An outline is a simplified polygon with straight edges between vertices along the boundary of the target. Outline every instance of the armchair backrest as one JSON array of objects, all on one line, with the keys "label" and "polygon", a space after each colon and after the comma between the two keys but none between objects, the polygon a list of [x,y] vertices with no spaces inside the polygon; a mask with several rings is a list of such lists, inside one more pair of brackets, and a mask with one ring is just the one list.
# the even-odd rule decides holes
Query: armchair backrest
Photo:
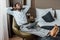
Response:
[{"label": "armchair backrest", "polygon": [[12,28],[17,28],[15,29],[20,30],[20,28],[17,24],[14,17],[13,16]]}]

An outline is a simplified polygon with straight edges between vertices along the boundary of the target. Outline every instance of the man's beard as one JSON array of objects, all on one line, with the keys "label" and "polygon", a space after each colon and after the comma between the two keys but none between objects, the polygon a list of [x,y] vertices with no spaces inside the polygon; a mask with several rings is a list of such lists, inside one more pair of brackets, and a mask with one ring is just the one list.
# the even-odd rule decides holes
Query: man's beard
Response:
[{"label": "man's beard", "polygon": [[15,9],[20,11],[22,9],[19,8],[17,8]]}]

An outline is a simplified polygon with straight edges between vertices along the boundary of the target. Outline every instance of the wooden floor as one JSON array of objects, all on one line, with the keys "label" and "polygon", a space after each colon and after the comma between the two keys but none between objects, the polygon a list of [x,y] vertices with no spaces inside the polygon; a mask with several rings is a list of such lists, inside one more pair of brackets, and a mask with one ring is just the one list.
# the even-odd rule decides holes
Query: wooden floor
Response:
[{"label": "wooden floor", "polygon": [[15,36],[11,38],[8,39],[11,40],[23,40],[23,39],[17,36]]},{"label": "wooden floor", "polygon": [[[23,40],[23,38],[19,37],[15,35],[11,38],[8,39],[11,40]],[[33,37],[35,38],[26,39],[28,40],[38,40],[36,38],[38,37]],[[25,39],[24,39],[24,40],[25,40]]]}]

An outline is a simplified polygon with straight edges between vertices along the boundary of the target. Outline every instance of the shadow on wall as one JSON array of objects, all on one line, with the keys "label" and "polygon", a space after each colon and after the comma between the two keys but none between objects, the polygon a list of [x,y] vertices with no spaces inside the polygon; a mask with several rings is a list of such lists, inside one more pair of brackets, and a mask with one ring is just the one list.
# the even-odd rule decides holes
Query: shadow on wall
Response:
[{"label": "shadow on wall", "polygon": [[60,8],[60,0],[35,0],[35,6],[38,8],[58,8],[56,9]]}]

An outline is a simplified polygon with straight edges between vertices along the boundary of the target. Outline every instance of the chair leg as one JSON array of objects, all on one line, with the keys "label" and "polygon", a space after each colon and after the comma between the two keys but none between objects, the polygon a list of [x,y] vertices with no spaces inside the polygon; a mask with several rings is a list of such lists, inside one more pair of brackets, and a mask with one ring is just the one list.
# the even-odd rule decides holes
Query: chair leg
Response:
[{"label": "chair leg", "polygon": [[24,40],[24,38],[22,39]]},{"label": "chair leg", "polygon": [[25,40],[25,38],[22,39]]}]

